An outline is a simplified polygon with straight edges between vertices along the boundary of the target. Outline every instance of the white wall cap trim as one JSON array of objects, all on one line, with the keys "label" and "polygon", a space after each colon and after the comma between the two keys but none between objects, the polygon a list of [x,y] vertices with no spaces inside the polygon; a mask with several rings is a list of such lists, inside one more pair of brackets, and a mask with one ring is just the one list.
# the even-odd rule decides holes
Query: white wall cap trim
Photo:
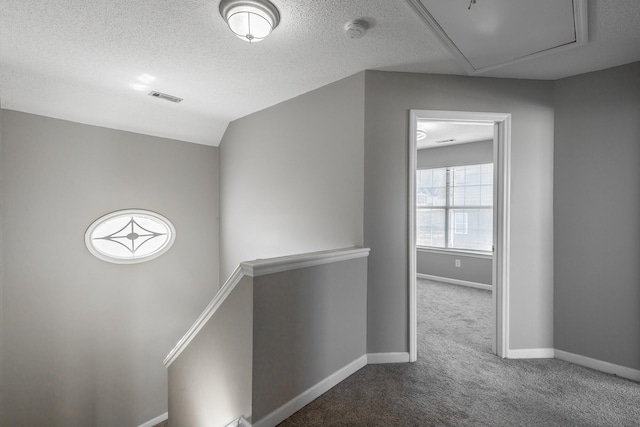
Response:
[{"label": "white wall cap trim", "polygon": [[469,287],[486,290],[492,291],[493,288],[492,285],[462,280],[449,278],[417,273],[417,277],[419,278],[441,282],[457,285]]},{"label": "white wall cap trim", "polygon": [[140,425],[139,427],[152,427],[159,423],[168,419],[168,412],[165,412],[165,413],[146,422]]},{"label": "white wall cap trim", "polygon": [[635,369],[588,357],[556,349],[555,352],[555,358],[589,368],[635,381],[640,381],[640,370]]},{"label": "white wall cap trim", "polygon": [[510,349],[508,350],[506,358],[511,359],[526,359],[549,358],[554,358],[555,352],[554,348],[534,348],[530,349]]},{"label": "white wall cap trim", "polygon": [[368,355],[363,355],[305,391],[280,407],[251,425],[254,427],[270,427],[275,426],[302,408],[357,371],[367,365]]},{"label": "white wall cap trim", "polygon": [[367,257],[371,249],[366,248],[346,248],[275,258],[243,262],[237,267],[187,332],[175,346],[164,360],[164,365],[168,368],[208,321],[244,276],[253,277],[290,270],[326,264],[341,261]]},{"label": "white wall cap trim", "polygon": [[376,364],[399,363],[406,363],[410,362],[410,354],[407,352],[391,352],[387,353],[367,353],[367,364]]},{"label": "white wall cap trim", "polygon": [[259,259],[251,261],[242,262],[240,265],[244,274],[248,276],[255,277],[296,269],[304,268],[342,261],[367,257],[370,251],[370,248],[346,248],[336,250],[322,251],[304,254],[266,259]]},{"label": "white wall cap trim", "polygon": [[237,267],[225,283],[218,291],[212,300],[181,339],[171,351],[165,359],[163,363],[168,368],[202,328],[220,306],[243,277],[241,268]]}]

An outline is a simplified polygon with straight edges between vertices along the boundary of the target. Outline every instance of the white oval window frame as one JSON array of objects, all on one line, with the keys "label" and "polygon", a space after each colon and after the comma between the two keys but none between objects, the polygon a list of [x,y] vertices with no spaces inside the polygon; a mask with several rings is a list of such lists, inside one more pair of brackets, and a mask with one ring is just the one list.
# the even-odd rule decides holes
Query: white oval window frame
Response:
[{"label": "white oval window frame", "polygon": [[[135,264],[150,261],[160,256],[169,250],[175,241],[176,237],[176,231],[174,225],[169,219],[162,215],[152,211],[140,209],[126,209],[109,213],[98,218],[88,227],[85,233],[85,245],[91,254],[104,261],[117,264]],[[139,216],[150,217],[166,226],[169,231],[170,235],[164,245],[154,252],[137,258],[126,258],[111,256],[97,249],[92,242],[92,234],[95,229],[107,221],[117,217],[124,217],[126,216]]]}]

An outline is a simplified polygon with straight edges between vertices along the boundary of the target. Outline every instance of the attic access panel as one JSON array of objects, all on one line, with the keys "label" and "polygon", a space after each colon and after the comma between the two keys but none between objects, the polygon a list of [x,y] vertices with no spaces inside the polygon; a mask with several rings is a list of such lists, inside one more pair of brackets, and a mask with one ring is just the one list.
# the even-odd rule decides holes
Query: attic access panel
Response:
[{"label": "attic access panel", "polygon": [[470,74],[476,74],[545,54],[581,45],[586,41],[586,0],[477,0],[468,10],[469,0],[406,0],[453,52]]}]

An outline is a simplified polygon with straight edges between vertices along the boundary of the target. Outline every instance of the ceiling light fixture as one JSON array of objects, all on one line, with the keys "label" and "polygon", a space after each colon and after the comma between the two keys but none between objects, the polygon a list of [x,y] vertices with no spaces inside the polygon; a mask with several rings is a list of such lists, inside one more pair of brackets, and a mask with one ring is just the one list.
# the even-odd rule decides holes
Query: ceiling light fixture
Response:
[{"label": "ceiling light fixture", "polygon": [[267,0],[221,0],[219,7],[220,14],[227,23],[234,34],[241,39],[250,43],[261,41],[265,38],[278,26],[280,19],[280,15],[277,8],[273,4]]}]

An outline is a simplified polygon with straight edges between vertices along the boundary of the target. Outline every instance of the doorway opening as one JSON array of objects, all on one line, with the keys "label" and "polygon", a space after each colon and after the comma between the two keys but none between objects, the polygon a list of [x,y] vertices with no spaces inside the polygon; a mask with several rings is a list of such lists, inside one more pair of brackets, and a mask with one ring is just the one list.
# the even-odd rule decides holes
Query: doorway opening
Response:
[{"label": "doorway opening", "polygon": [[[430,125],[441,124],[446,126],[463,125],[489,131],[493,141],[492,154],[493,161],[492,172],[483,171],[493,174],[492,201],[493,199],[492,233],[493,259],[491,267],[492,308],[493,313],[492,340],[492,351],[500,357],[506,357],[509,346],[509,335],[508,331],[509,319],[509,236],[510,153],[511,115],[506,113],[497,113],[421,110],[410,110],[409,165],[409,263],[409,327],[410,361],[416,361],[418,344],[417,329],[417,221],[416,179],[418,171],[418,141]],[[456,225],[464,229],[464,216],[459,212],[447,212],[442,214],[443,219],[450,219],[452,223],[443,228],[442,245],[454,244],[454,232]],[[476,244],[478,248],[486,249],[488,236],[483,236],[480,242],[462,244]],[[433,235],[428,238],[441,238]]]}]

